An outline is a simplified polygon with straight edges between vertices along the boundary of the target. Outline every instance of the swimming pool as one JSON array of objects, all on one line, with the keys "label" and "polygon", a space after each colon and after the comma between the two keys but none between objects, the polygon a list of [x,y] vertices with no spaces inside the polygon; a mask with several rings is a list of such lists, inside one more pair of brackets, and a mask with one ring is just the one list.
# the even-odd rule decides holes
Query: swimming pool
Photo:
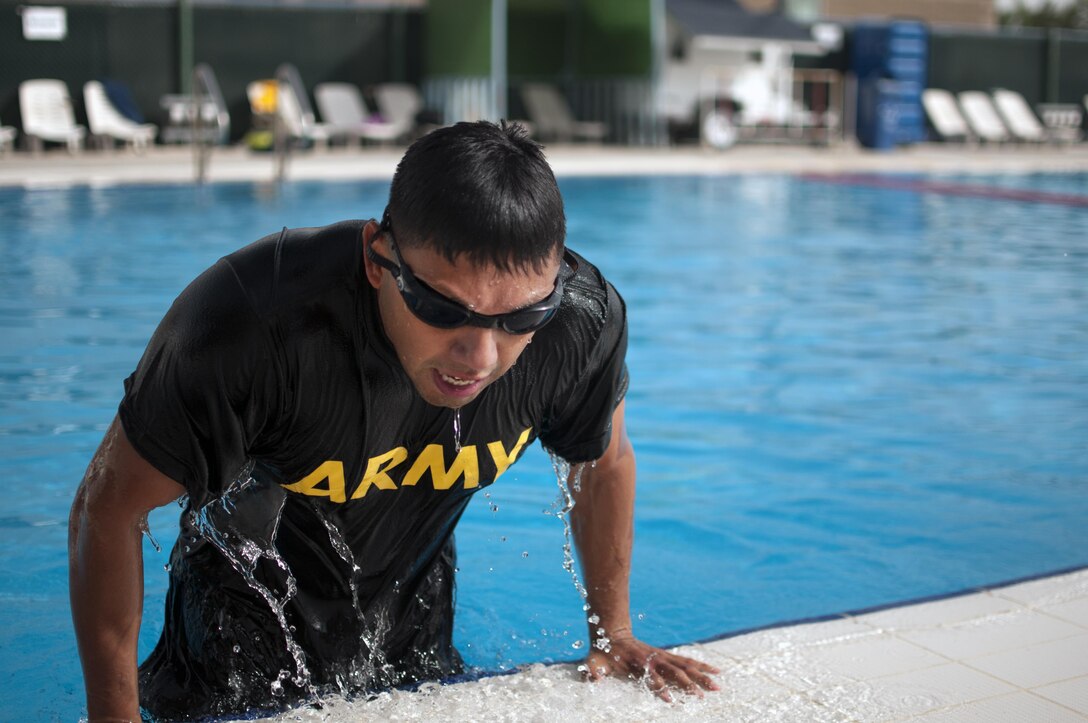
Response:
[{"label": "swimming pool", "polygon": [[[1088,292],[1088,208],[1053,199],[1088,196],[1088,174],[937,178],[943,184],[1032,191],[1033,200],[953,193],[921,176],[900,188],[860,176],[849,183],[785,176],[565,179],[570,245],[596,261],[626,296],[631,320],[629,424],[641,467],[632,597],[637,632],[654,644],[708,639],[737,629],[879,605],[1088,563]],[[0,453],[10,475],[5,509],[0,515],[1,678],[22,695],[0,702],[0,719],[75,720],[82,708],[82,686],[67,605],[65,522],[73,490],[120,397],[122,383],[172,298],[196,273],[235,247],[278,228],[380,213],[387,190],[385,183],[291,183],[282,188],[245,184],[0,190]],[[547,455],[535,448],[470,507],[458,531],[460,562],[457,641],[469,662],[493,671],[530,661],[574,659],[583,630],[577,594],[562,566],[562,530],[550,507],[558,491]],[[147,594],[141,656],[155,643],[161,621],[167,555],[145,546]],[[170,544],[176,508],[154,514],[150,526],[161,543]]]}]

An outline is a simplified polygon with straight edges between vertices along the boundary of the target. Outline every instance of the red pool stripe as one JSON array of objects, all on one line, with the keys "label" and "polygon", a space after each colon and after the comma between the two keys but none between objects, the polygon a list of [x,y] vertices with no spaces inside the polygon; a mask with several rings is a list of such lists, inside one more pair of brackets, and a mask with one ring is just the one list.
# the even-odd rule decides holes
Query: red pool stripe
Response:
[{"label": "red pool stripe", "polygon": [[1023,189],[1019,189],[889,176],[861,174],[805,174],[801,177],[810,181],[839,185],[860,186],[955,196],[1063,205],[1077,207],[1088,207],[1088,196]]}]

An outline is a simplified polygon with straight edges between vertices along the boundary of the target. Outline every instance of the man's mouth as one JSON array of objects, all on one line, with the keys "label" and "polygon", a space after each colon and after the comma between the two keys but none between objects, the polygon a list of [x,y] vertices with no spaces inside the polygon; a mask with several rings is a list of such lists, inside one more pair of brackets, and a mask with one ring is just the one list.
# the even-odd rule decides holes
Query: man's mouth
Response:
[{"label": "man's mouth", "polygon": [[480,391],[486,382],[486,378],[472,377],[462,377],[433,369],[433,376],[434,384],[441,393],[447,397],[469,399]]},{"label": "man's mouth", "polygon": [[465,387],[469,386],[480,380],[468,379],[452,376],[439,372],[440,377],[447,383],[454,386]]}]

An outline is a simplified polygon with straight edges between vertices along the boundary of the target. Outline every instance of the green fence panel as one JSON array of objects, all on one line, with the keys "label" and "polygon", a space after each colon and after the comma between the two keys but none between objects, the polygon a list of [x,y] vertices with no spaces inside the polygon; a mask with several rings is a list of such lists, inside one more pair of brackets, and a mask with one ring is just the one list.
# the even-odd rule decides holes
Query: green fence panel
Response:
[{"label": "green fence panel", "polygon": [[507,73],[512,78],[554,78],[563,76],[569,69],[572,26],[569,0],[509,0],[508,11]]},{"label": "green fence panel", "polygon": [[428,77],[477,77],[491,75],[491,33],[492,5],[491,0],[430,0],[426,13],[426,53],[425,72]]},{"label": "green fence panel", "polygon": [[651,0],[584,0],[578,4],[576,23],[577,74],[582,78],[629,76],[651,76],[653,67]]}]

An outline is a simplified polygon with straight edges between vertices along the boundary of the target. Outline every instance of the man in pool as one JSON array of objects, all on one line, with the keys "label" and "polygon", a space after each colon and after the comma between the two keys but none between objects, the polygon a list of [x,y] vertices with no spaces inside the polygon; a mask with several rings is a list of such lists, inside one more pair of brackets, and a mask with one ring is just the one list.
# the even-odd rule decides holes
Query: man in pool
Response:
[{"label": "man in pool", "polygon": [[[628,597],[636,461],[624,426],[626,319],[621,297],[588,261],[565,249],[563,199],[540,149],[519,129],[480,122],[439,129],[411,145],[397,168],[383,218],[273,234],[220,260],[183,291],[160,324],[126,387],[119,411],[77,491],[70,520],[70,590],[91,720],[139,719],[139,706],[156,719],[188,718],[278,709],[336,691],[348,696],[458,674],[463,666],[453,643],[454,527],[473,492],[494,482],[537,437],[581,475],[571,516],[590,606],[588,678],[610,675],[643,679],[660,695],[716,689],[711,666],[655,648],[632,637]],[[152,654],[137,669],[137,640],[142,611],[141,537],[149,510],[178,499],[183,505],[180,534],[171,554],[164,631]]]}]

